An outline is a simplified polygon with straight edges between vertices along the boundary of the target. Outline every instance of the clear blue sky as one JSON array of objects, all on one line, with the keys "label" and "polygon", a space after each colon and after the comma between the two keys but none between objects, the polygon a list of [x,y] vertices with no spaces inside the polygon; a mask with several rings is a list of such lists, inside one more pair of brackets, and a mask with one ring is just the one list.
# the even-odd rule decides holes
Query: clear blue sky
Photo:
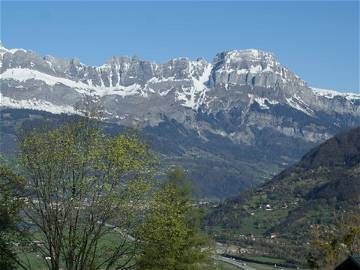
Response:
[{"label": "clear blue sky", "polygon": [[215,54],[224,50],[254,48],[274,52],[281,62],[292,70],[311,85],[326,88],[359,92],[359,2],[340,1],[332,2],[286,1],[248,2],[124,2],[2,2],[1,17],[1,38],[4,45],[10,48],[20,47],[32,50],[44,55],[49,54],[65,58],[78,57],[82,63],[94,65],[102,64],[113,55],[136,55],[144,59],[160,62],[164,62],[171,58],[185,56],[192,58],[203,57],[211,61]]}]

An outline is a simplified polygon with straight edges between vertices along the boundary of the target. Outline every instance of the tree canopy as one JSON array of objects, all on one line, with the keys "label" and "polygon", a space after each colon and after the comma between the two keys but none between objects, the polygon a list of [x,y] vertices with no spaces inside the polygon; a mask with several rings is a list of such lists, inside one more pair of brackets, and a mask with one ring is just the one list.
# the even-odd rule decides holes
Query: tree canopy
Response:
[{"label": "tree canopy", "polygon": [[50,129],[39,128],[24,132],[20,140],[20,159],[28,192],[27,201],[23,209],[24,219],[30,225],[33,232],[31,239],[32,243],[31,250],[41,254],[42,264],[49,269],[56,270],[63,268],[70,270],[121,269],[127,268],[135,263],[134,258],[138,249],[138,244],[130,235],[143,216],[145,202],[153,182],[153,177],[156,160],[147,145],[134,135],[119,135],[112,137],[105,135],[94,121],[85,119]]},{"label": "tree canopy", "polygon": [[9,270],[14,269],[17,261],[16,253],[13,248],[12,243],[17,240],[19,232],[16,226],[16,224],[19,219],[18,214],[22,204],[21,197],[21,193],[24,183],[24,179],[13,171],[8,165],[2,162],[0,166],[0,269]]},{"label": "tree canopy", "polygon": [[144,222],[140,226],[138,233],[142,242],[143,253],[140,258],[139,265],[139,269],[148,270],[180,270],[201,269],[208,258],[209,246],[206,237],[199,231],[199,217],[198,212],[193,206],[190,199],[190,187],[185,173],[179,169],[175,169],[168,174],[168,179],[153,196],[150,205],[150,210]]}]

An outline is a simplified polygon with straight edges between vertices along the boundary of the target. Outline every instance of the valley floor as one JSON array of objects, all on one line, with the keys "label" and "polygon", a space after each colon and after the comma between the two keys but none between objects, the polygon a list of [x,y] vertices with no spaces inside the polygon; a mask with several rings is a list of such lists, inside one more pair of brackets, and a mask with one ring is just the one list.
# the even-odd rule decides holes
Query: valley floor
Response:
[{"label": "valley floor", "polygon": [[253,263],[251,263],[236,259],[222,256],[216,256],[215,259],[222,263],[219,264],[219,269],[230,270],[240,269],[245,270],[265,270],[280,269],[287,270],[296,269],[294,268],[286,268],[278,266],[275,263],[273,266],[265,264]]}]

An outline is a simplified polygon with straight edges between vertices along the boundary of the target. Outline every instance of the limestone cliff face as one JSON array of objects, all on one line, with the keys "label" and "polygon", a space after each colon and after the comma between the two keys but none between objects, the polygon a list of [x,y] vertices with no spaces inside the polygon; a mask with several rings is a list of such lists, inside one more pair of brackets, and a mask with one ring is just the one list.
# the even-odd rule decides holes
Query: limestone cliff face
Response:
[{"label": "limestone cliff face", "polygon": [[347,94],[331,91],[311,88],[290,70],[281,64],[272,53],[252,49],[227,51],[217,54],[211,63],[203,59],[191,60],[187,58],[179,58],[160,64],[142,60],[135,57],[112,57],[106,64],[96,67],[86,65],[75,59],[70,60],[60,59],[50,56],[41,56],[33,52],[21,49],[7,49],[1,46],[0,51],[1,74],[0,81],[0,92],[1,108],[21,108],[46,111],[56,113],[81,114],[81,107],[85,100],[92,100],[102,105],[105,121],[130,126],[157,128],[166,121],[175,121],[194,134],[204,143],[212,143],[215,137],[227,140],[240,147],[251,147],[267,154],[269,161],[285,165],[291,163],[312,146],[328,138],[342,130],[360,125],[360,94]]}]

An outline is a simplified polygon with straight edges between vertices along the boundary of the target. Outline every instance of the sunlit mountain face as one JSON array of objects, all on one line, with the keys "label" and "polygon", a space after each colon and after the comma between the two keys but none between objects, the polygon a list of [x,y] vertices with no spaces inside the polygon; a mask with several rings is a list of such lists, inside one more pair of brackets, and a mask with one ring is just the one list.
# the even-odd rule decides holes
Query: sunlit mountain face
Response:
[{"label": "sunlit mountain face", "polygon": [[[179,58],[160,64],[136,58],[122,57],[113,57],[105,64],[97,67],[84,65],[77,59],[68,60],[39,55],[34,52],[22,49],[9,49],[0,46],[1,64],[1,100],[2,116],[7,115],[4,119],[9,126],[35,114],[56,119],[60,113],[82,115],[86,109],[83,104],[89,100],[101,105],[102,120],[107,123],[124,127],[135,127],[148,136],[150,142],[166,165],[181,165],[187,168],[200,196],[211,197],[231,196],[271,178],[276,173],[298,160],[307,150],[341,131],[360,125],[360,95],[312,88],[293,72],[281,64],[272,53],[253,49],[225,51],[216,55],[211,63],[203,59],[191,60],[187,58]],[[15,132],[2,128],[2,133],[9,136]],[[17,109],[29,109],[21,114]],[[51,117],[43,111],[56,115]],[[3,139],[1,144],[8,144]]]}]

